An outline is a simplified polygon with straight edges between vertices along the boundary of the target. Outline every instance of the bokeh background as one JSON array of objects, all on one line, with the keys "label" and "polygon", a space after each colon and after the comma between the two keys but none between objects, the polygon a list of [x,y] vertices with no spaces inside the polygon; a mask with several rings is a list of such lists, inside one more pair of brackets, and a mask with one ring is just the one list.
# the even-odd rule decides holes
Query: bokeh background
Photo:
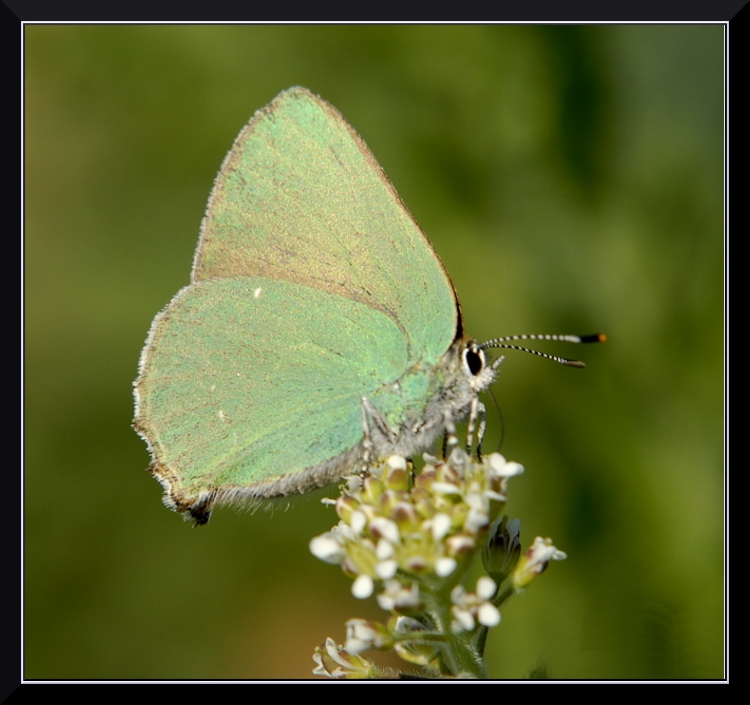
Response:
[{"label": "bokeh background", "polygon": [[723,25],[623,26],[25,26],[25,678],[34,679],[310,678],[313,648],[329,635],[342,642],[347,617],[382,617],[374,601],[355,601],[343,573],[309,555],[308,541],[334,524],[334,513],[319,503],[321,493],[253,514],[219,509],[208,526],[195,530],[161,505],[159,485],[146,473],[147,448],[131,429],[131,385],[151,319],[187,281],[200,222],[215,173],[238,132],[254,111],[290,85],[303,84],[332,102],[362,135],[439,252],[461,296],[468,331],[480,340],[515,333],[607,331],[610,343],[582,348],[539,346],[586,360],[587,370],[564,368],[530,356],[509,353],[494,388],[501,414],[490,407],[488,449],[497,445],[504,427],[503,452],[527,467],[511,484],[508,511],[522,520],[524,542],[547,535],[570,556],[504,607],[502,623],[492,631],[486,655],[496,678],[722,678],[724,645]]}]

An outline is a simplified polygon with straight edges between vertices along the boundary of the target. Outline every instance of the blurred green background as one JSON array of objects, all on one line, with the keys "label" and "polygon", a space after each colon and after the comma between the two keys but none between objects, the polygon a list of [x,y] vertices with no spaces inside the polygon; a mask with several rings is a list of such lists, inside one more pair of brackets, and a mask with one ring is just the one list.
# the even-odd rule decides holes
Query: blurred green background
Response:
[{"label": "blurred green background", "polygon": [[206,528],[193,529],[162,506],[160,486],[146,473],[147,449],[130,427],[137,360],[152,318],[188,280],[200,222],[214,177],[237,132],[255,111],[289,85],[303,84],[332,102],[362,135],[441,255],[460,294],[468,332],[481,340],[514,333],[607,331],[611,341],[604,346],[543,348],[586,360],[585,372],[510,353],[494,388],[503,421],[489,401],[488,450],[497,444],[504,423],[503,453],[526,466],[526,474],[511,481],[508,511],[522,520],[524,544],[546,535],[570,555],[503,609],[503,623],[492,631],[486,655],[496,678],[525,678],[534,670],[553,678],[721,678],[723,673],[723,476],[723,26],[86,26],[26,26],[25,356],[25,678],[36,679],[309,678],[313,648],[329,636],[343,642],[346,618],[383,616],[373,601],[356,601],[342,572],[311,557],[307,542],[335,522],[317,495],[254,514],[219,508]]}]

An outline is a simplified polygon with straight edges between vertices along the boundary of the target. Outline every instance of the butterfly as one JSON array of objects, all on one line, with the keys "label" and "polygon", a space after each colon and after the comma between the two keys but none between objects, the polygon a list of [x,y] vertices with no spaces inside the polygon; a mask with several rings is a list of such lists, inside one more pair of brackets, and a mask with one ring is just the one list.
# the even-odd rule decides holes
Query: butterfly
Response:
[{"label": "butterfly", "polygon": [[480,442],[484,426],[484,407],[478,397],[496,378],[501,358],[489,363],[484,352],[488,347],[508,347],[501,338],[480,344],[464,334],[460,303],[447,271],[364,142],[334,107],[305,88],[288,88],[252,117],[227,155],[216,178],[202,224],[189,285],[180,290],[154,320],[140,358],[138,379],[134,382],[136,432],[147,442],[152,459],[150,470],[164,487],[164,503],[200,525],[207,522],[213,506],[308,491],[366,467],[371,460],[392,454],[409,456],[429,448],[443,433],[455,440],[455,423],[469,418],[468,446],[477,425]]}]

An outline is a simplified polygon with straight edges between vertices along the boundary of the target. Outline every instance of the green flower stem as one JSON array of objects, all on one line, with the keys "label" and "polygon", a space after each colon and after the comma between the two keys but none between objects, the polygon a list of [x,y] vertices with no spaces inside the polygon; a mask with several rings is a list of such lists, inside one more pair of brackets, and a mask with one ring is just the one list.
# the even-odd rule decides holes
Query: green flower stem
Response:
[{"label": "green flower stem", "polygon": [[450,596],[448,590],[438,595],[432,594],[428,611],[438,627],[437,631],[444,636],[441,646],[440,658],[442,674],[451,676],[470,675],[480,679],[487,677],[487,673],[482,659],[468,633],[455,633],[452,629],[453,618],[450,609]]},{"label": "green flower stem", "polygon": [[511,576],[502,583],[495,596],[491,601],[497,608],[517,592]]},{"label": "green flower stem", "polygon": [[454,632],[443,650],[443,657],[449,675],[456,676],[463,676],[470,675],[480,679],[486,678],[487,674],[483,660],[477,652],[469,633],[464,632],[456,634]]}]

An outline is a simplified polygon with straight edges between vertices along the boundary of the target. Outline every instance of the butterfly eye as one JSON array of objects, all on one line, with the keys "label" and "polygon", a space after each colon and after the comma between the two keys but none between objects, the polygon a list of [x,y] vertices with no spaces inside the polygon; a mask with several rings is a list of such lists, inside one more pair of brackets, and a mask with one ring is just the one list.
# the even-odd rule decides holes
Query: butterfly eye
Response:
[{"label": "butterfly eye", "polygon": [[464,350],[464,362],[471,374],[475,376],[479,374],[483,368],[485,363],[485,359],[483,351],[473,344]]}]

